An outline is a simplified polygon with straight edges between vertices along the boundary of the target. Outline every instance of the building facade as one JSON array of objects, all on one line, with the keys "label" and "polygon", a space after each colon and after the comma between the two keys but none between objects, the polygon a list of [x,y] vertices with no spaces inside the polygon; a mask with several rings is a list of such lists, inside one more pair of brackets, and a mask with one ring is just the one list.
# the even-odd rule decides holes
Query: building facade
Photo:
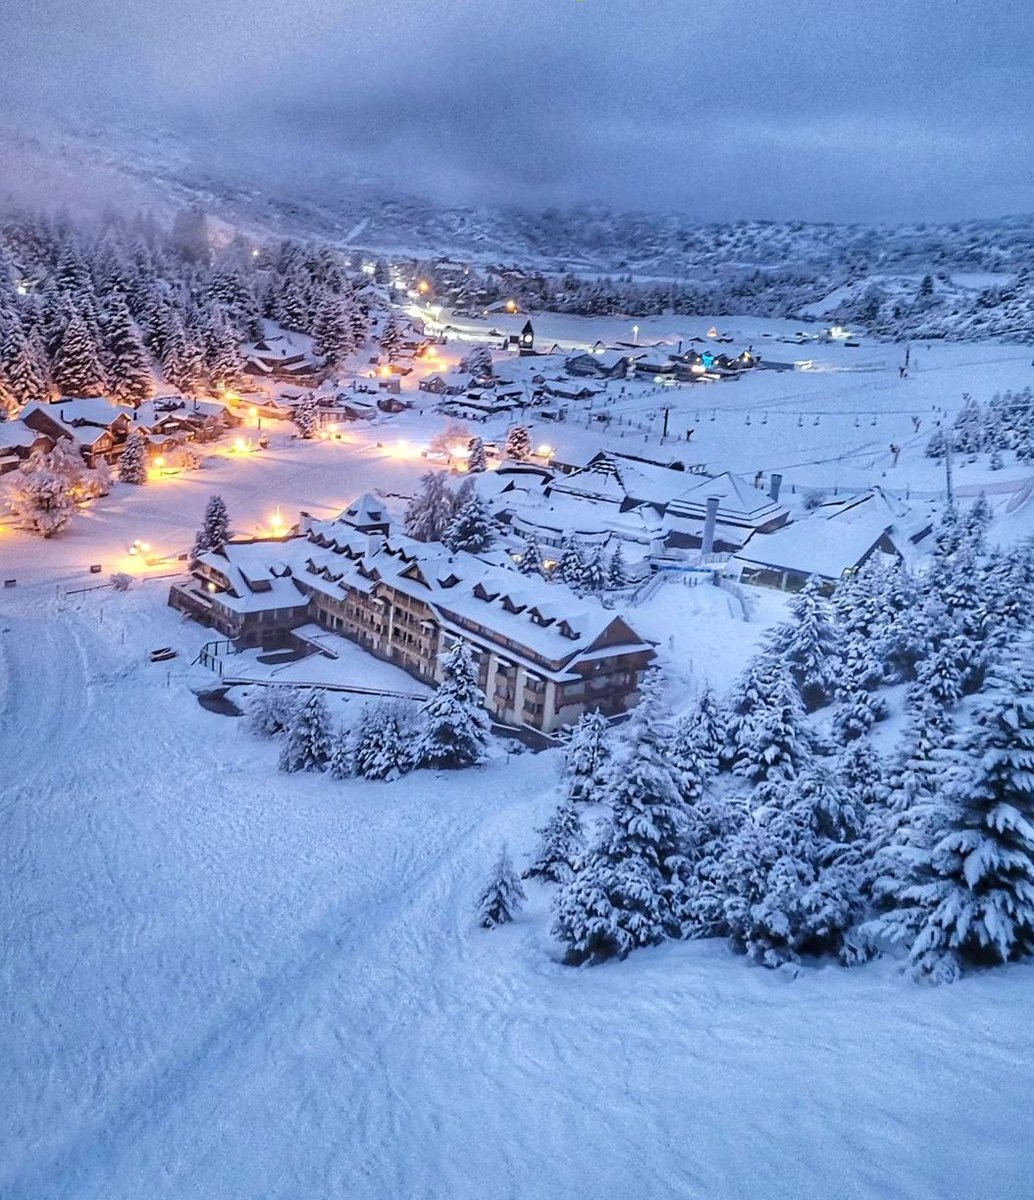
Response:
[{"label": "building facade", "polygon": [[609,717],[623,714],[636,704],[640,677],[654,658],[654,650],[621,618],[594,600],[462,552],[451,554],[442,546],[370,531],[371,497],[362,497],[334,522],[305,522],[301,535],[280,541],[233,543],[201,557],[190,580],[173,584],[169,604],[218,630],[240,647],[291,645],[293,631],[311,623],[343,636],[428,684],[441,681],[441,655],[459,640],[467,645],[476,661],[486,709],[498,722],[548,733],[575,721],[584,711],[597,708]]}]

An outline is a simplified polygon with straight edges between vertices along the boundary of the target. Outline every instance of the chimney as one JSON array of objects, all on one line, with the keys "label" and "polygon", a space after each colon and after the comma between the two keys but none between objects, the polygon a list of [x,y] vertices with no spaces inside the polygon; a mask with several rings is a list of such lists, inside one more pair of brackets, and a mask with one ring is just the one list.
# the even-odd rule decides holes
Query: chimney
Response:
[{"label": "chimney", "polygon": [[715,530],[720,499],[719,497],[707,497],[707,503],[705,521],[702,538],[701,554],[706,556],[713,553]]},{"label": "chimney", "polygon": [[778,502],[783,478],[781,473],[773,472],[770,479],[770,484],[769,493],[771,498],[774,502]]}]

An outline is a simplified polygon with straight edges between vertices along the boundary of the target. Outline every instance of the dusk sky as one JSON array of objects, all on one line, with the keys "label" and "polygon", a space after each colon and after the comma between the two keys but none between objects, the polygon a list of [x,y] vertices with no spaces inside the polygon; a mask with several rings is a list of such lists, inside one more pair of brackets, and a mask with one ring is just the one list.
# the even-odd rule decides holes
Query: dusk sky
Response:
[{"label": "dusk sky", "polygon": [[701,218],[758,217],[873,221],[987,216],[1034,209],[1034,92],[1029,77],[1034,19],[1029,0],[867,0],[866,4],[801,0],[428,0],[183,0],[172,6],[109,0],[40,0],[18,7],[18,23],[5,22],[5,70],[0,80],[0,106],[26,115],[61,107],[200,133],[204,162],[228,173],[268,170],[273,183],[357,170],[451,201],[510,201],[537,206],[599,200],[620,207],[679,208]]}]

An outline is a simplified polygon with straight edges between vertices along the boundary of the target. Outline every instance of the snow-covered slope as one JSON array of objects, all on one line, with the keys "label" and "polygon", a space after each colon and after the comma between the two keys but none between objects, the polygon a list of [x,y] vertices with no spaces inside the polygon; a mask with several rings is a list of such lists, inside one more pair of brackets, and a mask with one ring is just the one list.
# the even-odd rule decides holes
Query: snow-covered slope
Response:
[{"label": "snow-covered slope", "polygon": [[935,991],[902,984],[890,963],[812,971],[792,985],[705,942],[640,952],[624,964],[581,971],[559,966],[542,934],[543,893],[533,891],[529,918],[489,934],[474,928],[471,906],[486,865],[506,838],[519,860],[548,809],[554,754],[498,762],[475,775],[418,772],[392,785],[276,775],[273,748],[194,704],[178,661],[171,671],[145,663],[152,640],[183,641],[176,616],[156,617],[154,586],[53,605],[50,586],[3,602],[0,743],[4,764],[1,913],[7,930],[0,1029],[0,1082],[7,1115],[0,1142],[0,1194],[13,1200],[307,1197],[381,1200],[704,1198],[939,1200],[986,1195],[1012,1200],[1028,1195],[1034,1153],[1017,1120],[1029,1096],[1031,967],[1012,967]]}]

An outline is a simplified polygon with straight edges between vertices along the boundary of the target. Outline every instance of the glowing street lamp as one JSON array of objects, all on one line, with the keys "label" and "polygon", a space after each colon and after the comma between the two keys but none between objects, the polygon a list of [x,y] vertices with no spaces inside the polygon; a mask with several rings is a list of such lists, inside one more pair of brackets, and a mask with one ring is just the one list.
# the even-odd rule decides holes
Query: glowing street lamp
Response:
[{"label": "glowing street lamp", "polygon": [[638,340],[640,329],[639,325],[637,324],[632,326],[634,344],[638,345]]},{"label": "glowing street lamp", "polygon": [[252,405],[249,410],[249,414],[256,423],[257,430],[261,431],[261,413],[257,406]]}]

